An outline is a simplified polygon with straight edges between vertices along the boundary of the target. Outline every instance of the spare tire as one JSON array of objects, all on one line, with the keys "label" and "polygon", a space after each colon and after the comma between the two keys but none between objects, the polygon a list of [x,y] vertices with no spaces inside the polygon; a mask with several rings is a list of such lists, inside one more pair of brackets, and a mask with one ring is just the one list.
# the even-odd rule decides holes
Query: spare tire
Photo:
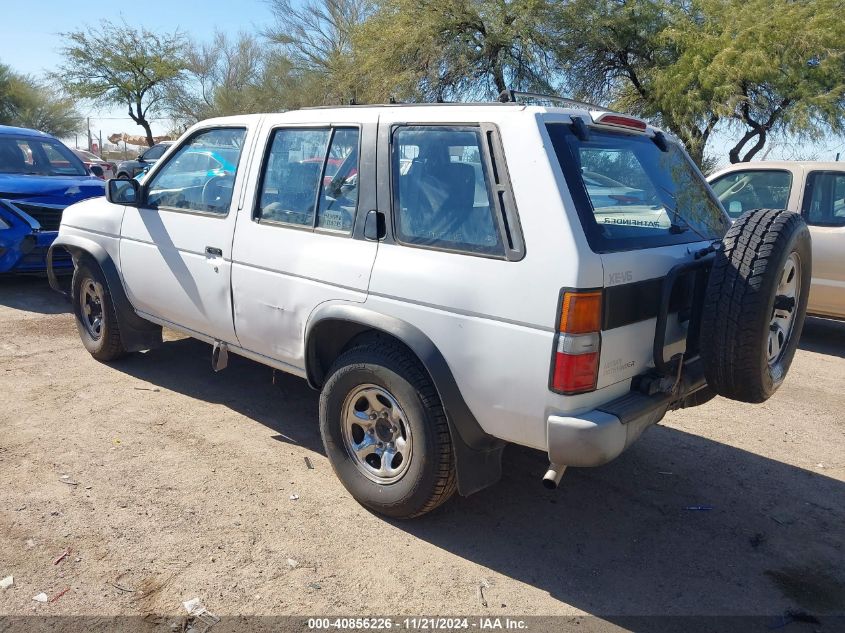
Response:
[{"label": "spare tire", "polygon": [[723,240],[723,248],[718,250],[710,273],[702,317],[700,349],[708,386],[719,395],[742,402],[759,403],[770,398],[783,381],[792,361],[804,323],[810,286],[812,258],[810,233],[801,215],[784,210],[762,209],[745,212],[731,227]]}]

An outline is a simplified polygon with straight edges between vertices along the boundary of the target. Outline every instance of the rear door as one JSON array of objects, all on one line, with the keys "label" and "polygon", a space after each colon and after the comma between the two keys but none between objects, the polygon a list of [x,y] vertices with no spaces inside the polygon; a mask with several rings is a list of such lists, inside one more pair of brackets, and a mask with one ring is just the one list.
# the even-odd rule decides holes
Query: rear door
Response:
[{"label": "rear door", "polygon": [[[255,134],[258,117],[248,117],[241,122],[213,125],[195,130],[144,182],[142,207],[126,207],[121,233],[120,266],[128,296],[138,311],[179,328],[231,343],[237,343],[233,326],[230,288],[231,248],[240,190],[243,185],[248,148]],[[212,170],[198,169],[195,157],[207,152],[224,157],[228,169]]]},{"label": "rear door", "polygon": [[810,229],[813,247],[813,273],[808,309],[811,313],[845,318],[845,172],[827,171],[809,171],[807,175],[801,211]]},{"label": "rear door", "polygon": [[[547,128],[583,228],[592,250],[601,254],[604,271],[604,301],[601,337],[601,357],[597,387],[602,388],[632,377],[652,366],[657,314],[664,280],[673,266],[694,260],[694,253],[722,236],[730,222],[707,187],[701,175],[681,149],[672,142],[656,142],[650,132],[616,129],[594,126],[586,134],[568,124],[549,124]],[[689,297],[693,281],[691,277],[682,280],[675,294],[673,309],[667,324],[665,359],[684,350],[690,313],[680,309]]]},{"label": "rear door", "polygon": [[375,143],[379,116],[373,111],[352,109],[333,113],[331,123],[314,114],[314,122],[290,123],[290,115],[266,121],[262,136],[263,156],[255,161],[251,183],[233,245],[232,291],[238,340],[245,349],[299,368],[304,368],[304,330],[310,313],[321,303],[333,300],[364,302],[378,243],[363,238],[365,212],[375,208]]}]

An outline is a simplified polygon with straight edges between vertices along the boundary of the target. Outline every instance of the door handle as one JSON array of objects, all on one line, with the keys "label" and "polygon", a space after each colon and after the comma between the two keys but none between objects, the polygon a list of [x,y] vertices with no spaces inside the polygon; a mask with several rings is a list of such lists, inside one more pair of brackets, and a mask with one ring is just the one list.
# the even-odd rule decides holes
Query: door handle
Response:
[{"label": "door handle", "polygon": [[222,249],[216,247],[206,246],[205,251],[206,255],[216,256],[221,258],[223,254]]}]

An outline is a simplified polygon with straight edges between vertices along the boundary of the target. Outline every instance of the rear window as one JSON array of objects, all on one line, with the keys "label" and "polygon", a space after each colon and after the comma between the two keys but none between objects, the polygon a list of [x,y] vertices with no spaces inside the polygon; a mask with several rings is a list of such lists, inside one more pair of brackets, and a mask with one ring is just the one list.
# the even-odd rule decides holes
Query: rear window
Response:
[{"label": "rear window", "polygon": [[722,210],[709,192],[707,186],[683,152],[675,143],[668,142],[667,152],[662,151],[649,137],[591,129],[587,139],[580,139],[567,124],[549,124],[547,128],[590,246],[596,253],[628,250],[722,238],[729,224]]},{"label": "rear window", "polygon": [[714,192],[730,216],[735,220],[747,210],[764,208],[775,209],[786,209],[788,202],[793,177],[789,171],[779,170],[742,170],[728,173],[713,180],[711,186]]}]

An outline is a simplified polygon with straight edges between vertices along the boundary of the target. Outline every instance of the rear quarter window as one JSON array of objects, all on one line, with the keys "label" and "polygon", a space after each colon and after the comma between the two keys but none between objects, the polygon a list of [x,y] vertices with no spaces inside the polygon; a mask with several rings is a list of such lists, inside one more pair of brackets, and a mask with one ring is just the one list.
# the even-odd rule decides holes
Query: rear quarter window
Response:
[{"label": "rear quarter window", "polygon": [[393,137],[393,171],[395,232],[399,241],[406,244],[497,257],[505,257],[505,246],[496,216],[498,212],[493,200],[490,177],[482,147],[483,140],[480,128],[470,127],[410,126],[396,128]]}]

